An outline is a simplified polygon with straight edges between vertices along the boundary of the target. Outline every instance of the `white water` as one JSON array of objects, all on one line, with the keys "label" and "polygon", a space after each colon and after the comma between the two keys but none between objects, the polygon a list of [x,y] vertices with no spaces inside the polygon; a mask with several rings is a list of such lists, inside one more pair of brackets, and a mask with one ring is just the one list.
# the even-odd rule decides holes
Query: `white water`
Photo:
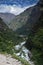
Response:
[{"label": "white water", "polygon": [[[19,56],[25,59],[26,60],[32,65],[34,65],[34,63],[32,61],[30,61],[30,57],[28,56],[28,53],[30,56],[32,56],[31,52],[24,45],[27,42],[25,41],[19,44],[20,44],[15,46],[15,49],[16,51],[19,51],[18,53],[16,53],[17,56]],[[21,49],[21,50],[20,49]],[[20,51],[19,50],[20,50]]]}]

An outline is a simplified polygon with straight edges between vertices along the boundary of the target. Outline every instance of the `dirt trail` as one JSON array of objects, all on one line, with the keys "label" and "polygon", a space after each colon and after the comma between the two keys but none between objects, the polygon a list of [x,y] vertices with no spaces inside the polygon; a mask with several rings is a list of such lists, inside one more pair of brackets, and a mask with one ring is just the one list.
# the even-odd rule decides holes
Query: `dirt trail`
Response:
[{"label": "dirt trail", "polygon": [[6,55],[0,54],[0,65],[22,65],[21,62],[13,58],[9,55]]}]

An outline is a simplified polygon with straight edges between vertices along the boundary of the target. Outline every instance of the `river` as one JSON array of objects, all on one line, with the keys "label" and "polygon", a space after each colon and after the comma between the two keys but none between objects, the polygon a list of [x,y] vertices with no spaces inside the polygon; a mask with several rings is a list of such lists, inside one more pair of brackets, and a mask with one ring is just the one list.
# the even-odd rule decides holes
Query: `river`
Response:
[{"label": "river", "polygon": [[24,44],[27,42],[25,41],[24,41],[19,44],[15,46],[15,50],[17,51],[16,55],[24,59],[30,63],[32,65],[34,65],[34,62],[30,60],[30,58],[32,55],[30,51],[26,48]]}]

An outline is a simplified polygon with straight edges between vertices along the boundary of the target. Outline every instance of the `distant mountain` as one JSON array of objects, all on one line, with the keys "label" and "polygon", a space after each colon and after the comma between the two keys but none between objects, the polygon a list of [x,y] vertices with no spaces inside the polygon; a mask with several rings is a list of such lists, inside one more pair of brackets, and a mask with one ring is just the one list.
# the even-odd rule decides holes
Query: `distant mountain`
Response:
[{"label": "distant mountain", "polygon": [[7,25],[11,22],[12,19],[14,19],[15,15],[10,13],[0,13],[0,16]]},{"label": "distant mountain", "polygon": [[37,3],[37,5],[30,8],[29,8],[19,15],[15,17],[9,25],[9,27],[15,31],[20,34],[25,34],[25,35],[29,34],[29,31],[31,31],[34,25],[37,21],[39,19],[40,15],[41,14],[40,9],[38,5]]}]

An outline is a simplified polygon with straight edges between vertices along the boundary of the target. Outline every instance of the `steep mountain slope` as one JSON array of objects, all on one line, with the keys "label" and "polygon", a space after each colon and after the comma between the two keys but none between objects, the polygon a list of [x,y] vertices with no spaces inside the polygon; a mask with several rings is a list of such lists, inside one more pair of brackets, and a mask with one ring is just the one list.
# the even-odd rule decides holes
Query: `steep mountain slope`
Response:
[{"label": "steep mountain slope", "polygon": [[14,14],[8,13],[0,13],[0,16],[7,25],[8,25],[15,16]]},{"label": "steep mountain slope", "polygon": [[25,35],[29,34],[29,31],[33,29],[32,28],[39,18],[41,13],[40,14],[40,10],[39,6],[36,5],[36,6],[30,8],[25,11],[19,15],[15,17],[9,25],[11,29],[12,29],[18,33],[21,34],[25,34]]},{"label": "steep mountain slope", "polygon": [[[43,0],[40,0],[38,4],[41,12],[41,14],[38,20],[34,26],[33,25],[33,30],[31,34],[28,36],[28,39],[25,45],[31,52],[33,56],[32,57],[33,62],[34,60],[35,65],[43,65]],[[34,30],[35,32],[34,34],[33,32]]]}]

